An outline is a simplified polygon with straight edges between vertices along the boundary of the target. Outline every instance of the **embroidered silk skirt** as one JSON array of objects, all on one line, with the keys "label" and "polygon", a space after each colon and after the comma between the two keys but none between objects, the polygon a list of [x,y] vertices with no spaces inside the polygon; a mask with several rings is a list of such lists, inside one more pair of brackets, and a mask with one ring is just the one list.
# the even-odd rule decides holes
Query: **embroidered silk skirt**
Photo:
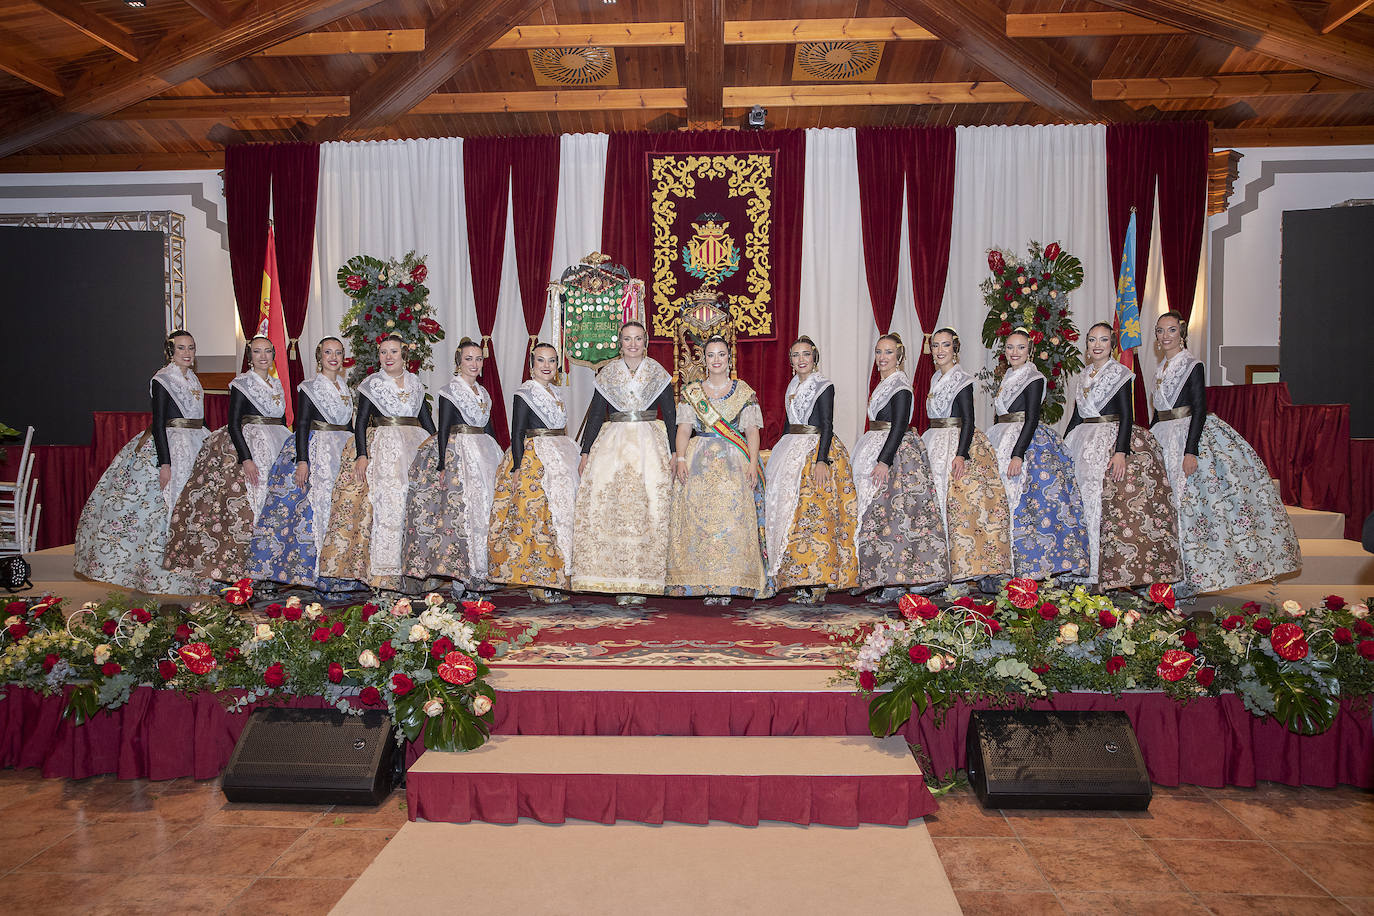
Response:
[{"label": "embroidered silk skirt", "polygon": [[1024,456],[1020,475],[1008,478],[1007,472],[1014,448],[1021,431],[1021,422],[994,424],[988,435],[996,454],[1012,517],[1012,547],[1013,571],[1016,576],[1038,579],[1064,574],[1084,575],[1089,565],[1087,533],[1083,525],[1082,500],[1074,476],[1073,465],[1058,434],[1043,423],[1039,423]]},{"label": "embroidered silk skirt", "polygon": [[952,480],[951,467],[957,452],[960,431],[957,427],[929,428],[922,436],[928,452],[949,552],[950,580],[956,582],[978,579],[987,576],[1008,576],[1011,572],[1010,536],[1010,516],[1006,494],[991,445],[982,430],[975,429],[962,477]]},{"label": "embroidered silk skirt", "polygon": [[857,493],[852,476],[848,452],[838,436],[833,436],[829,453],[830,481],[818,489],[810,475],[819,442],[819,434],[785,434],[772,449],[765,470],[767,480],[764,495],[769,572],[778,590],[791,587],[827,586],[833,588],[852,588],[856,583],[855,529],[857,522]]},{"label": "embroidered silk skirt", "polygon": [[857,587],[867,589],[882,586],[900,586],[949,581],[948,555],[932,471],[921,437],[911,428],[903,437],[892,464],[886,484],[875,486],[871,477],[888,434],[884,431],[868,431],[859,439],[854,458],[854,479],[858,497],[856,551],[858,564]]},{"label": "embroidered silk skirt", "polygon": [[569,589],[574,523],[574,501],[578,486],[577,466],[581,456],[576,442],[567,436],[540,436],[527,438],[520,468],[512,474],[510,452],[505,453],[496,486],[489,538],[489,579],[494,582],[538,588],[565,590]]},{"label": "embroidered silk skirt", "polygon": [[419,579],[438,577],[459,581],[477,589],[488,583],[487,546],[493,491],[502,453],[492,437],[482,434],[456,433],[450,436],[443,471],[438,468],[437,436],[422,443],[411,469],[411,485],[407,504],[403,560],[404,574]]},{"label": "embroidered silk skirt", "polygon": [[668,539],[667,594],[675,596],[736,595],[758,598],[772,595],[765,557],[764,507],[761,489],[748,480],[748,460],[737,447],[722,437],[708,434],[691,437],[686,452],[688,477],[685,484],[674,479]]}]

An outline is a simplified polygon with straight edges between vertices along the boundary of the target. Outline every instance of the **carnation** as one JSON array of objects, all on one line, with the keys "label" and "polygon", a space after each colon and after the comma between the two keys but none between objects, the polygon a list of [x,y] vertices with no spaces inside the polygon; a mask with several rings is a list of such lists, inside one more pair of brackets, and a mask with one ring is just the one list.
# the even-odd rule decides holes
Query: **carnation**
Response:
[{"label": "carnation", "polygon": [[377,668],[381,666],[377,655],[370,650],[365,649],[358,655],[358,661],[361,667],[368,668]]}]

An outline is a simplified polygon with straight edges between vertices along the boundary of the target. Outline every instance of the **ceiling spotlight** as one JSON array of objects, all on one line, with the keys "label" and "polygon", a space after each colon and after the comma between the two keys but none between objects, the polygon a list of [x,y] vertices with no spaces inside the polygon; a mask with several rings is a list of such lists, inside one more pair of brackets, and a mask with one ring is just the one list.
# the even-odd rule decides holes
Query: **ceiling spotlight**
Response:
[{"label": "ceiling spotlight", "polygon": [[749,111],[746,116],[745,127],[751,130],[761,130],[765,128],[767,111],[763,106],[755,104]]},{"label": "ceiling spotlight", "polygon": [[131,8],[143,9],[147,6],[146,0],[124,0],[125,5]]}]

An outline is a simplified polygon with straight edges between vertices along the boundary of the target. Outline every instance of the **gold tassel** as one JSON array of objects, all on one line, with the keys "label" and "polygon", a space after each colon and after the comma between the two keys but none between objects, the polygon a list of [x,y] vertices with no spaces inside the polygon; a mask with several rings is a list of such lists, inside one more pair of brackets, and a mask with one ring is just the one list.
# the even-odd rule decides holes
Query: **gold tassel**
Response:
[{"label": "gold tassel", "polygon": [[923,346],[922,353],[929,355],[931,352],[931,343],[932,333],[927,332],[923,334]]},{"label": "gold tassel", "polygon": [[484,335],[481,336],[482,352],[484,359],[489,358],[489,352],[488,343],[491,339],[490,335]]},{"label": "gold tassel", "polygon": [[297,345],[299,338],[289,338],[288,355],[289,359],[298,359],[298,354]]}]

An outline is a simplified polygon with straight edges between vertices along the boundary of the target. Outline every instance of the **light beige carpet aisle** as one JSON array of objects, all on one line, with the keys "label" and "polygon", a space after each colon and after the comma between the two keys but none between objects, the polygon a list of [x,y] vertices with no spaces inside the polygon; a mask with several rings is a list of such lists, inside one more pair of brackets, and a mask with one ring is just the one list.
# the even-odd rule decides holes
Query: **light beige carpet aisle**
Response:
[{"label": "light beige carpet aisle", "polygon": [[407,822],[334,908],[333,914],[487,912],[542,916],[546,914],[685,914],[760,914],[764,916],[851,913],[960,913],[960,909],[925,825],[917,821],[903,828],[871,826],[850,829],[767,823],[752,828],[714,822],[707,826],[573,823],[552,826],[524,820],[514,825]]}]

